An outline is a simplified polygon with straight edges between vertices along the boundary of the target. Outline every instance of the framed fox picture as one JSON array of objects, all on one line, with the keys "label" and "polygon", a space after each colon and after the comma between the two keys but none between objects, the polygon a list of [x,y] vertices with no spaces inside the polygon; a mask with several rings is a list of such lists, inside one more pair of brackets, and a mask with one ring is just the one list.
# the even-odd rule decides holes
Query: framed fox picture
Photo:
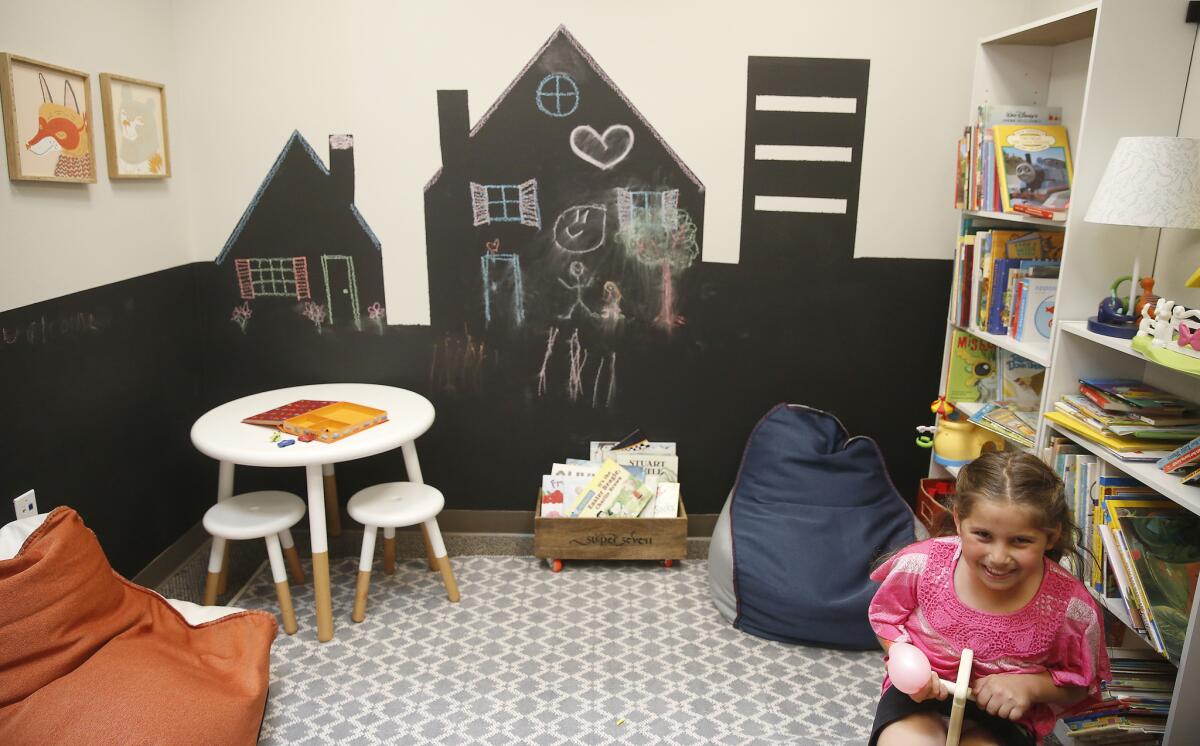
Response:
[{"label": "framed fox picture", "polygon": [[165,89],[164,85],[109,73],[100,73],[100,86],[109,179],[152,179],[165,178],[171,175]]},{"label": "framed fox picture", "polygon": [[3,116],[10,179],[80,183],[95,183],[96,173],[91,120],[90,78],[88,74],[3,52],[0,56],[0,97],[3,101]]}]

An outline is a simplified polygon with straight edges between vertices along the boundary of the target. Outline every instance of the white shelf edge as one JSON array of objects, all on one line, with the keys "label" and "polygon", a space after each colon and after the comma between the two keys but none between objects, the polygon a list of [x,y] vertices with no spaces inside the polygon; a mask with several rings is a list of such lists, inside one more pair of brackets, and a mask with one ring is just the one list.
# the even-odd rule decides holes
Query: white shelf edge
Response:
[{"label": "white shelf edge", "polygon": [[952,325],[957,329],[983,340],[989,342],[998,347],[1022,356],[1044,367],[1050,365],[1050,344],[1036,344],[1018,341],[1006,335],[997,335],[956,325]]},{"label": "white shelf edge", "polygon": [[1130,340],[1100,334],[1088,330],[1084,321],[1064,321],[1060,323],[1062,331],[1097,344],[1123,353],[1143,362],[1158,366],[1164,370],[1187,375],[1193,375],[1188,372],[1177,369],[1146,357],[1132,348]]},{"label": "white shelf edge", "polygon": [[991,211],[973,210],[963,210],[964,214],[974,217],[1013,223],[1028,224],[1049,227],[1065,228],[1066,220],[1059,221],[1041,218],[1020,213],[1007,213]]},{"label": "white shelf edge", "polygon": [[1129,476],[1134,478],[1195,514],[1200,515],[1200,488],[1183,485],[1178,477],[1168,475],[1155,466],[1153,462],[1131,462],[1123,461],[1101,446],[1047,419],[1044,423],[1055,431]]},{"label": "white shelf edge", "polygon": [[1057,24],[1067,22],[1079,15],[1096,12],[1100,6],[1100,2],[1090,2],[1069,10],[1012,28],[980,39],[978,44],[985,45],[1001,42],[1010,37],[1017,36],[1035,29],[1041,29],[1053,26]]}]

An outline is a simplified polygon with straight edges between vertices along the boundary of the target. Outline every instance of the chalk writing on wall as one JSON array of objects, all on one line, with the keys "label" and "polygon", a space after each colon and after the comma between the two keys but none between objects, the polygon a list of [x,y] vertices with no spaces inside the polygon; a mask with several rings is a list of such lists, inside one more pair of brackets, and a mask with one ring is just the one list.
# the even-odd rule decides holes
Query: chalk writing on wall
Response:
[{"label": "chalk writing on wall", "polygon": [[112,323],[107,311],[86,311],[64,312],[53,316],[39,315],[36,319],[18,323],[0,323],[0,335],[5,347],[18,344],[31,346],[50,344],[56,342],[73,342],[84,336],[96,334],[102,331]]}]

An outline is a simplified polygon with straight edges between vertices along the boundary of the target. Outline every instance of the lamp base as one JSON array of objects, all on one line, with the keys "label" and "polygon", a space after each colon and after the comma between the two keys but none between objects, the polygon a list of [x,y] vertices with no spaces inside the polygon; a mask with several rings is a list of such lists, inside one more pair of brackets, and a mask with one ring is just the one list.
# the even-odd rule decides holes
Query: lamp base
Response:
[{"label": "lamp base", "polygon": [[1116,323],[1104,322],[1093,316],[1088,319],[1087,324],[1087,330],[1107,336],[1125,339],[1131,339],[1137,334],[1138,326],[1136,323]]}]

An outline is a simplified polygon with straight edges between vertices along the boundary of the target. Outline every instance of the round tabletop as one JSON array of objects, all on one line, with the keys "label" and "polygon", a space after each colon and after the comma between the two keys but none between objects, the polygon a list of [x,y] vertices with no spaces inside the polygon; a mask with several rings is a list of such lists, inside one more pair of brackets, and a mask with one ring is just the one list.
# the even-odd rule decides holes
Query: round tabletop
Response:
[{"label": "round tabletop", "polygon": [[[417,438],[428,430],[435,418],[434,407],[425,397],[407,390],[384,385],[335,383],[299,386],[258,393],[217,406],[196,420],[191,430],[191,440],[199,451],[215,459],[241,465],[271,467],[289,467],[336,463],[365,457],[393,449]],[[346,401],[387,411],[388,420],[331,444],[319,441],[301,442],[282,448],[270,439],[278,429],[241,423],[242,419],[285,405],[300,399]],[[295,438],[290,434],[280,433],[280,440]]]}]

